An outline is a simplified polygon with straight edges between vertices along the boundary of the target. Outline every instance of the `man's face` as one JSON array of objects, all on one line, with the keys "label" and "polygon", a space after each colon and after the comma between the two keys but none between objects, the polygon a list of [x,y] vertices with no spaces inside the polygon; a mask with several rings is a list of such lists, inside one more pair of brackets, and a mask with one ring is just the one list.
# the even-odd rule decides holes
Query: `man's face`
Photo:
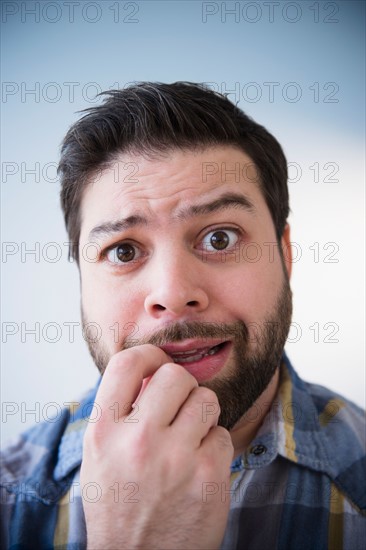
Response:
[{"label": "man's face", "polygon": [[[145,158],[140,155],[121,155],[111,169],[107,169],[86,187],[81,207],[80,264],[83,320],[89,339],[89,348],[99,369],[103,373],[111,356],[125,348],[148,342],[157,345],[192,374],[202,384],[217,392],[221,408],[220,424],[230,429],[267,387],[279,363],[291,320],[291,294],[288,281],[290,262],[282,260],[272,219],[260,189],[251,159],[234,147],[218,147],[195,152],[175,150],[157,158]],[[281,245],[289,245],[289,236],[286,230]]]}]

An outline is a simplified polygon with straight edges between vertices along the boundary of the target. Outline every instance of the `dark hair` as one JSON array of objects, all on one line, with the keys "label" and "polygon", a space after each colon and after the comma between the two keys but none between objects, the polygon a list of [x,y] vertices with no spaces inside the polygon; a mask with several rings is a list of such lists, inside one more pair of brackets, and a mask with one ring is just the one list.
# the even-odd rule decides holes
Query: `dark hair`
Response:
[{"label": "dark hair", "polygon": [[96,172],[108,166],[122,152],[132,152],[151,155],[176,148],[190,150],[220,145],[231,145],[241,149],[251,158],[259,172],[259,185],[271,214],[276,231],[277,239],[281,238],[289,212],[289,201],[287,183],[287,163],[280,144],[264,127],[258,124],[224,96],[207,88],[203,85],[186,82],[178,82],[170,84],[143,82],[122,89],[103,92],[104,100],[102,104],[85,110],[81,119],[71,126],[63,141],[58,171],[61,179],[61,202],[70,242],[70,256],[79,261],[80,209],[83,190]]}]

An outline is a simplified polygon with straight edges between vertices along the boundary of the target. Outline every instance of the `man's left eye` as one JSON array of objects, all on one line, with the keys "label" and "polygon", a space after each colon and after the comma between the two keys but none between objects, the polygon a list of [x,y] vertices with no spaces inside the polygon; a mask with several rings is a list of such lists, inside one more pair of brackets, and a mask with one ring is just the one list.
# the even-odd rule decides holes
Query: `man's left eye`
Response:
[{"label": "man's left eye", "polygon": [[204,251],[209,252],[221,251],[232,247],[236,244],[239,238],[237,232],[233,230],[223,229],[220,229],[208,232],[202,241],[202,247]]}]

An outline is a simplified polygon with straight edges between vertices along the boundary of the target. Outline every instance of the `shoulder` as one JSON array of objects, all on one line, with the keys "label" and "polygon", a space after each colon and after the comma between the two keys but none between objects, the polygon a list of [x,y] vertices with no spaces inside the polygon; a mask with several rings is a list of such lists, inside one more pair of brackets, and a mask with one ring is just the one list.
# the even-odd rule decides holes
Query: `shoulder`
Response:
[{"label": "shoulder", "polygon": [[85,429],[85,422],[90,414],[100,380],[99,379],[97,386],[87,391],[79,401],[70,402],[70,406],[63,408],[55,418],[36,424],[26,431],[11,440],[5,445],[0,454],[1,468],[0,482],[2,486],[19,483],[24,480],[36,479],[40,482],[53,475],[54,469],[59,461],[60,450],[67,446],[66,451],[71,452],[77,435],[81,440]]},{"label": "shoulder", "polygon": [[346,424],[353,425],[356,429],[359,427],[362,433],[365,426],[366,415],[363,409],[342,395],[328,388],[318,384],[304,382],[305,387],[312,398],[314,404],[320,415],[320,422],[324,424],[330,423],[339,424],[341,428]]},{"label": "shoulder", "polygon": [[303,461],[309,466],[328,475],[338,488],[361,510],[366,510],[366,493],[363,481],[366,477],[366,422],[365,411],[344,396],[326,387],[304,381],[296,373],[288,361],[287,368],[291,378],[292,386],[292,397],[298,408],[295,412],[294,431],[299,462]]},{"label": "shoulder", "polygon": [[308,382],[301,378],[290,363],[289,359],[285,355],[284,360],[284,365],[291,381],[291,400],[296,404],[299,409],[298,413],[312,414],[314,417],[314,423],[312,427],[322,430],[334,432],[341,432],[353,439],[356,438],[365,445],[365,436],[366,416],[364,410],[347,398],[325,386]]},{"label": "shoulder", "polygon": [[313,402],[316,411],[319,430],[329,435],[335,444],[335,438],[339,443],[343,442],[343,445],[347,445],[347,452],[350,452],[349,445],[356,446],[360,453],[365,454],[366,448],[366,418],[365,411],[357,405],[342,395],[326,387],[316,384],[304,382],[305,387]]},{"label": "shoulder", "polygon": [[39,468],[40,464],[51,458],[57,450],[58,446],[69,420],[69,410],[65,408],[55,422],[51,422],[45,421],[32,427],[19,435],[9,440],[0,452],[0,461],[1,469],[0,482],[2,486],[6,486],[20,482],[31,477]]}]

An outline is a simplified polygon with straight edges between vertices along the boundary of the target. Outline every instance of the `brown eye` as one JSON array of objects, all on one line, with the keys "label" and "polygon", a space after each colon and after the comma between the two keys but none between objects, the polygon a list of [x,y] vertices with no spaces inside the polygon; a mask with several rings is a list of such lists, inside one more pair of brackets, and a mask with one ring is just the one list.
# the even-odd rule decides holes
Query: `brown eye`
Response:
[{"label": "brown eye", "polygon": [[210,242],[213,248],[217,250],[221,250],[225,249],[229,245],[230,241],[229,237],[227,233],[223,231],[215,231],[212,235],[210,239]]},{"label": "brown eye", "polygon": [[119,265],[128,263],[140,257],[139,250],[133,245],[129,243],[122,243],[110,249],[106,255],[108,261],[115,265]]},{"label": "brown eye", "polygon": [[200,244],[199,248],[203,249],[206,253],[211,254],[233,248],[237,245],[239,238],[239,234],[238,230],[230,229],[217,229],[209,232],[205,235]]},{"label": "brown eye", "polygon": [[123,244],[116,247],[116,258],[121,262],[126,263],[132,261],[135,257],[136,253],[134,248],[132,245],[128,244]]}]

